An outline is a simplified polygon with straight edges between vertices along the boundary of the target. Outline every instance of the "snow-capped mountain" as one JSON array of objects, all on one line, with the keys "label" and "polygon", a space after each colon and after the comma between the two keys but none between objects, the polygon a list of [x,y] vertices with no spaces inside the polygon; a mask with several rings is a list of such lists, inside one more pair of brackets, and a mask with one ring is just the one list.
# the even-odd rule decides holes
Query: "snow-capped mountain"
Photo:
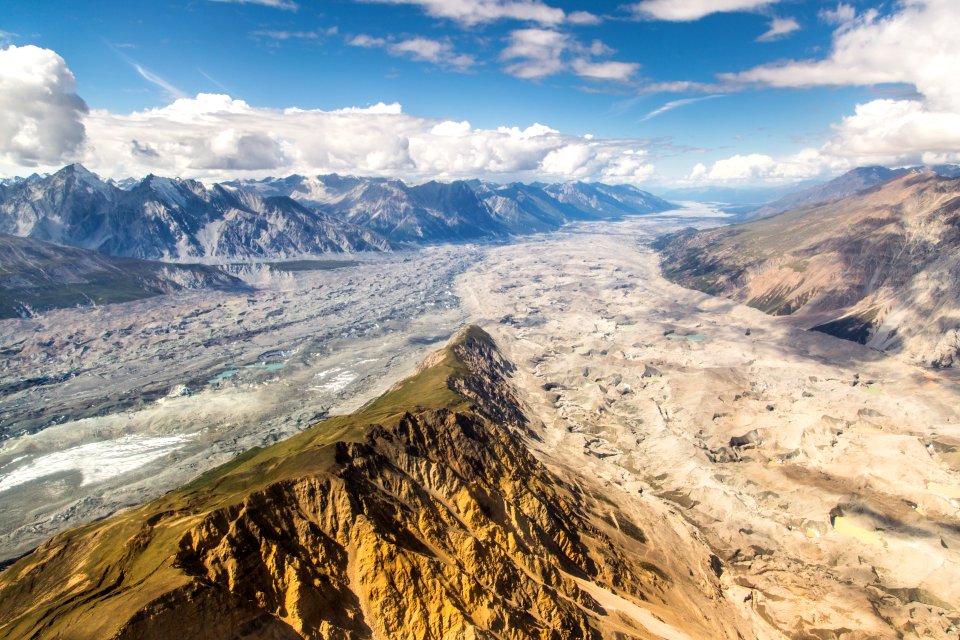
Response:
[{"label": "snow-capped mountain", "polygon": [[201,257],[286,257],[315,253],[387,250],[396,245],[492,239],[555,229],[567,222],[661,211],[671,208],[671,204],[634,187],[573,182],[554,185],[496,185],[476,181],[430,182],[412,186],[395,179],[326,175],[235,181],[207,186],[197,181],[148,175],[137,183],[105,181],[76,163],[48,176],[34,176],[0,186],[0,232],[97,250],[111,255],[164,260],[183,260]]},{"label": "snow-capped mountain", "polygon": [[263,197],[256,193],[218,185],[208,188],[197,181],[148,176],[127,191],[105,182],[79,165],[71,165],[46,178],[12,185],[0,192],[0,232],[98,250],[111,255],[155,259],[178,260],[200,257],[282,257],[314,253],[384,250],[391,244],[377,233],[342,221],[301,205],[286,196]]},{"label": "snow-capped mountain", "polygon": [[576,182],[548,185],[518,183],[499,185],[477,181],[429,182],[418,185],[408,185],[396,179],[362,178],[332,174],[316,176],[290,176],[285,178],[241,181],[229,183],[239,189],[251,190],[264,195],[283,195],[352,223],[376,230],[396,242],[430,242],[478,239],[551,230],[571,221],[656,212],[673,208],[671,204],[635,187]]}]

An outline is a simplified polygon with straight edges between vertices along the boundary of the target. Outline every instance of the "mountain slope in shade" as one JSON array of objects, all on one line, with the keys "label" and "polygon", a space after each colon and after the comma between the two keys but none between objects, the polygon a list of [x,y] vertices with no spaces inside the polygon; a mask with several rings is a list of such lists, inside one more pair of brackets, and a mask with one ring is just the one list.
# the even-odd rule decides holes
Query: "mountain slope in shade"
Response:
[{"label": "mountain slope in shade", "polygon": [[0,318],[20,317],[55,308],[130,301],[180,290],[215,287],[241,287],[243,282],[214,267],[199,265],[180,265],[112,257],[94,251],[0,234]]},{"label": "mountain slope in shade", "polygon": [[772,216],[798,207],[829,203],[850,196],[897,177],[912,172],[908,169],[891,169],[880,166],[869,166],[854,169],[830,181],[793,193],[788,194],[755,210],[745,214],[744,219],[751,220]]},{"label": "mountain slope in shade", "polygon": [[634,187],[575,182],[551,185],[514,183],[506,185],[496,185],[475,180],[444,183],[434,181],[412,186],[398,180],[379,178],[361,178],[334,174],[311,177],[291,176],[286,178],[238,181],[229,184],[239,189],[251,190],[266,196],[286,196],[343,220],[378,231],[396,242],[432,242],[501,237],[553,230],[568,222],[656,212],[675,208],[672,204]]},{"label": "mountain slope in shade", "polygon": [[416,374],[353,415],[334,418],[273,447],[251,452],[148,505],[57,536],[0,574],[0,638],[140,639],[180,637],[229,638],[555,639],[691,637],[720,639],[757,636],[723,594],[706,547],[659,514],[640,525],[614,509],[598,488],[565,480],[544,467],[524,445],[525,418],[507,378],[511,370],[486,334],[472,327],[426,361]]},{"label": "mountain slope in shade", "polygon": [[558,201],[570,206],[584,219],[593,219],[662,211],[674,208],[672,204],[649,193],[628,185],[609,185],[598,183],[566,182],[545,186],[544,190]]},{"label": "mountain slope in shade", "polygon": [[430,182],[410,186],[399,180],[332,175],[236,181],[206,186],[196,181],[149,176],[139,181],[105,182],[79,165],[71,165],[48,177],[35,176],[0,186],[0,233],[78,246],[118,256],[180,260],[198,257],[292,257],[307,254],[391,249],[392,243],[413,244],[485,240],[557,229],[565,223],[665,211],[674,205],[632,186],[574,182],[552,185],[493,185],[476,181]]},{"label": "mountain slope in shade", "polygon": [[654,245],[662,251],[664,275],[677,282],[716,295],[728,296],[775,315],[791,315],[808,327],[895,353],[900,351],[925,364],[942,368],[960,363],[960,181],[928,172],[901,176],[859,194],[832,203],[801,208],[766,219],[702,232],[687,231],[662,238]]},{"label": "mountain slope in shade", "polygon": [[315,253],[389,249],[389,243],[375,232],[348,224],[302,206],[287,197],[263,198],[254,193],[237,191],[218,185],[208,188],[196,181],[148,176],[132,187],[121,189],[105,182],[79,165],[71,165],[48,177],[25,181],[0,190],[0,232],[97,250],[116,256],[179,260],[200,257],[283,257]]}]

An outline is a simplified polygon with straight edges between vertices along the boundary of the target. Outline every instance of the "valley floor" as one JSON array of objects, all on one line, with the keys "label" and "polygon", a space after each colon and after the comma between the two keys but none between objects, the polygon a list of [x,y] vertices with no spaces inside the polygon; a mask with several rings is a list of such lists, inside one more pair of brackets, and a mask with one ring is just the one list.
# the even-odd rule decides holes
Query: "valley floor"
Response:
[{"label": "valley floor", "polygon": [[18,556],[58,532],[157,496],[253,447],[266,446],[309,427],[327,413],[347,413],[383,391],[459,328],[466,320],[452,291],[454,277],[475,262],[482,249],[470,246],[446,246],[347,261],[342,268],[269,274],[261,270],[244,275],[255,278],[256,289],[247,292],[189,291],[129,303],[90,308],[53,310],[36,319],[0,320],[0,561]]},{"label": "valley floor", "polygon": [[611,502],[630,512],[644,528],[662,517],[708,543],[718,557],[728,598],[773,629],[792,637],[936,638],[958,633],[960,580],[960,387],[952,377],[914,367],[852,343],[795,328],[755,310],[668,283],[659,274],[657,257],[643,242],[669,222],[649,218],[605,225],[496,249],[460,280],[460,293],[468,314],[490,331],[507,357],[519,365],[515,380],[540,425],[538,455],[555,468],[603,482]]},{"label": "valley floor", "polygon": [[[671,549],[651,544],[651,562],[669,571],[703,562],[682,554],[710,548],[728,601],[759,637],[937,638],[960,622],[960,516],[960,386],[951,375],[923,370],[852,343],[795,328],[755,310],[670,284],[659,275],[658,258],[645,244],[653,235],[689,224],[717,224],[709,209],[609,223],[593,223],[503,246],[434,248],[274,283],[251,295],[198,293],[83,311],[55,311],[40,321],[0,322],[4,384],[46,376],[42,382],[4,392],[0,409],[6,439],[0,452],[0,558],[19,554],[59,530],[157,495],[248,448],[268,444],[307,427],[323,412],[347,412],[383,390],[460,325],[474,321],[491,333],[505,356],[519,367],[513,377],[534,422],[530,443],[539,458],[561,474],[602,485],[615,523],[621,510],[655,539],[682,541]],[[586,584],[606,611],[630,618],[657,638],[689,638],[672,614]]]}]

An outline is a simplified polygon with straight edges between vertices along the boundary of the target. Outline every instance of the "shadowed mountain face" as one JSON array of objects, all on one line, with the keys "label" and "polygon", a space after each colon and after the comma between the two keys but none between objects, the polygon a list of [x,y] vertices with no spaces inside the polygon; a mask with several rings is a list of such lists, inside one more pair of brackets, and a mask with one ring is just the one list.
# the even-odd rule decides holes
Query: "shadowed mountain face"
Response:
[{"label": "shadowed mountain face", "polygon": [[869,166],[854,169],[830,181],[793,193],[788,194],[753,211],[745,214],[744,219],[753,220],[771,216],[800,207],[830,203],[851,196],[899,176],[914,172],[909,169],[891,169],[880,166]]},{"label": "shadowed mountain face", "polygon": [[657,638],[639,620],[672,630],[674,637],[733,638],[750,635],[725,601],[705,547],[692,548],[687,565],[670,564],[658,544],[676,552],[676,543],[648,538],[643,525],[611,514],[596,488],[559,477],[531,455],[525,445],[526,419],[508,379],[511,369],[484,332],[471,327],[424,363],[416,374],[355,414],[334,418],[268,449],[255,450],[148,505],[57,536],[0,574],[0,637],[5,638],[443,638]]},{"label": "shadowed mountain face", "polygon": [[474,180],[443,183],[433,181],[411,187],[398,180],[321,175],[313,177],[291,176],[286,178],[235,182],[230,185],[266,195],[283,195],[352,223],[374,229],[396,242],[430,242],[501,237],[553,230],[568,222],[656,212],[674,208],[671,204],[635,187],[574,182],[549,185],[515,183],[506,185],[497,185]]},{"label": "shadowed mountain face", "polygon": [[71,165],[46,178],[34,178],[0,189],[0,232],[97,250],[116,256],[179,260],[197,257],[283,257],[314,253],[389,249],[390,243],[375,232],[346,223],[305,207],[286,197],[261,197],[253,193],[237,191],[218,185],[208,188],[196,181],[148,176],[127,190],[106,183],[79,165]]},{"label": "shadowed mountain face", "polygon": [[659,239],[656,245],[663,253],[663,271],[667,277],[686,286],[735,299],[775,315],[793,315],[808,327],[890,351],[903,351],[924,364],[939,367],[954,366],[960,357],[960,192],[960,180],[944,178],[930,172],[904,175],[874,188],[832,203],[800,208],[767,219],[700,233],[688,231]]},{"label": "shadowed mountain face", "polygon": [[55,308],[130,301],[180,290],[214,287],[240,287],[243,282],[213,267],[198,265],[180,265],[112,257],[93,251],[0,234],[0,318],[20,317]]},{"label": "shadowed mountain face", "polygon": [[208,187],[196,181],[148,176],[141,181],[105,182],[79,165],[70,165],[49,177],[34,176],[0,185],[0,233],[78,246],[118,256],[181,260],[193,257],[265,257],[278,258],[317,253],[389,250],[396,243],[414,244],[492,239],[556,229],[567,222],[664,211],[673,205],[634,187],[579,183],[555,185],[491,185],[475,181],[433,182],[412,186],[395,179],[345,177],[335,175],[238,181]]}]

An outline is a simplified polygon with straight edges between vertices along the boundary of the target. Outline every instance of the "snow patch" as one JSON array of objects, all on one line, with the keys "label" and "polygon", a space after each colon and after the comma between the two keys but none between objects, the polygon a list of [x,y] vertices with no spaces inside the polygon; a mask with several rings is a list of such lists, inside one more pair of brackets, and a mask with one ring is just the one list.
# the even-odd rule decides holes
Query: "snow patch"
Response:
[{"label": "snow patch", "polygon": [[66,472],[79,472],[82,477],[81,486],[94,484],[133,471],[185,445],[194,436],[184,435],[153,437],[130,435],[113,440],[95,442],[41,456],[0,477],[0,493],[4,492],[23,484],[49,476]]}]

